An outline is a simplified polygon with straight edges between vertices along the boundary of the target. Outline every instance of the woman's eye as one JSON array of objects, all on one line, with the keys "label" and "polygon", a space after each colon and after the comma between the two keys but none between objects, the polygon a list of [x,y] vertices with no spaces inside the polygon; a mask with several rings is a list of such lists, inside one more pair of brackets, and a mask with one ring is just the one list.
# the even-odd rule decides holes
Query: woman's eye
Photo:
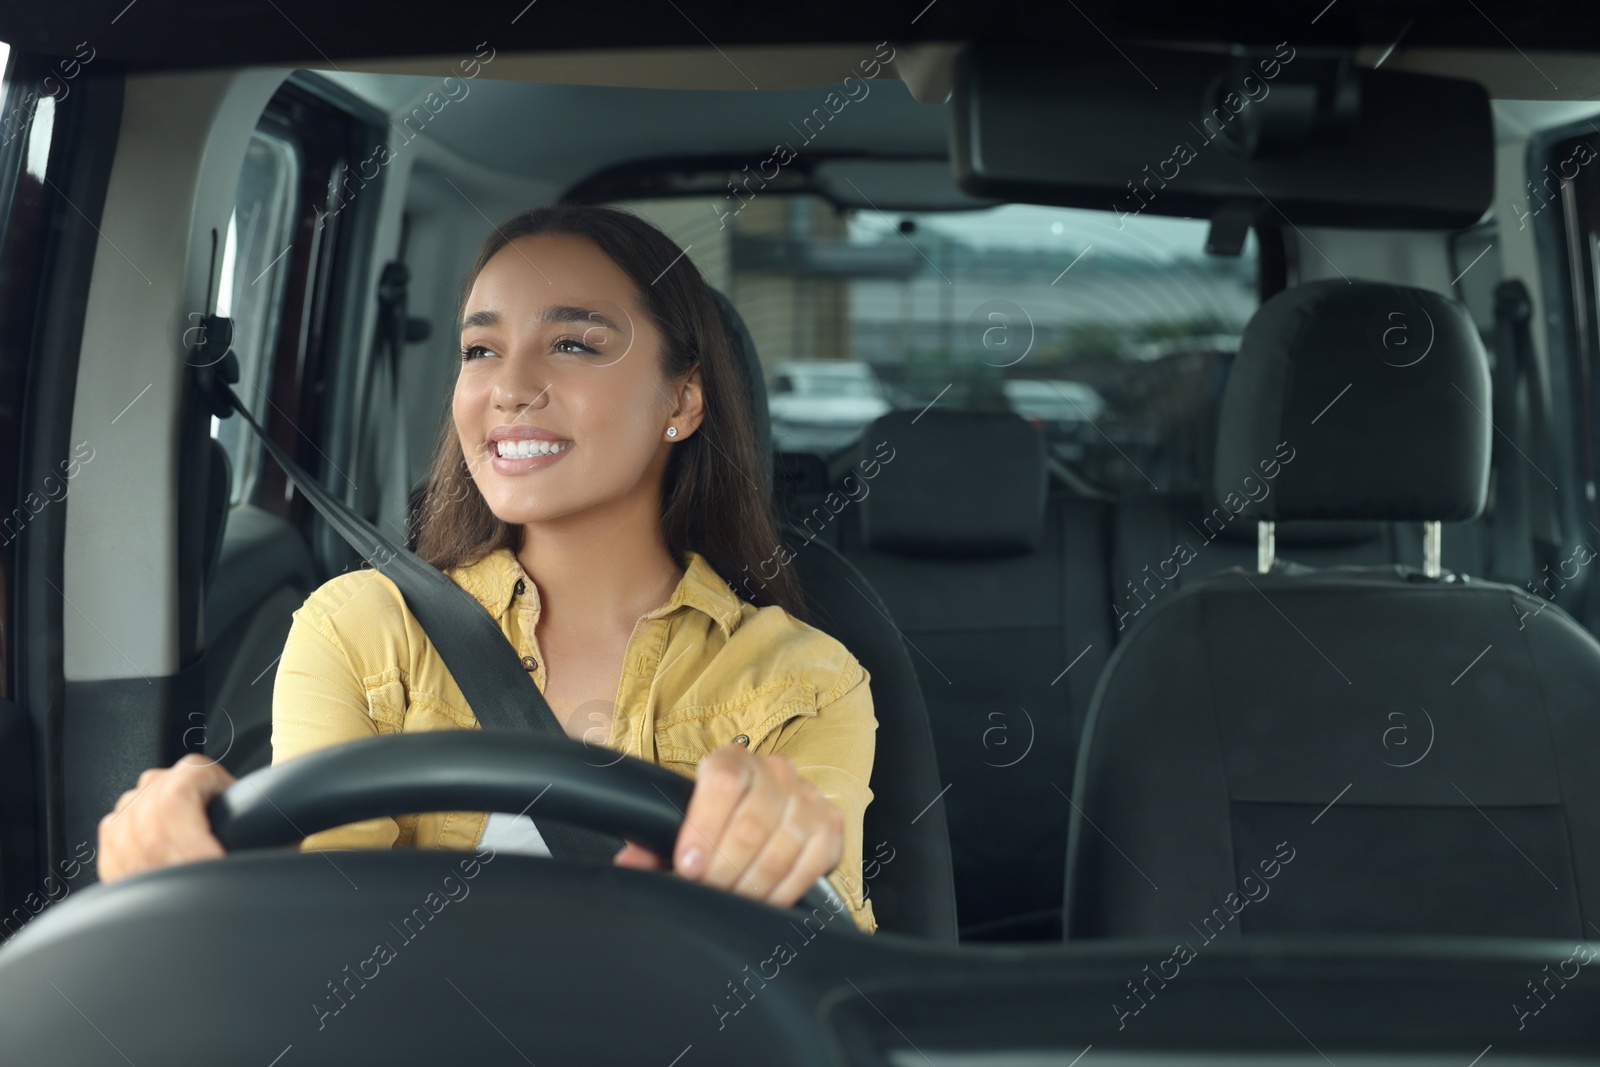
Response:
[{"label": "woman's eye", "polygon": [[584,354],[599,355],[598,350],[576,337],[565,337],[554,341],[555,350],[576,354]]},{"label": "woman's eye", "polygon": [[[582,339],[575,337],[563,337],[552,342],[552,348],[556,351],[570,354],[589,355],[600,355],[598,349],[586,343]],[[465,345],[460,353],[463,364],[495,353],[484,345]]]}]

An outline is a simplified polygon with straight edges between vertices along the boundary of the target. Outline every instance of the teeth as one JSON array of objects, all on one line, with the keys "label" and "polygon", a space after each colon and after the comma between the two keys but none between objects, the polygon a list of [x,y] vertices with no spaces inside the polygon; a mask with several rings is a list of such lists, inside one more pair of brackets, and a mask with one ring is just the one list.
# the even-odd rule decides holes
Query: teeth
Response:
[{"label": "teeth", "polygon": [[520,459],[564,451],[571,446],[572,442],[553,442],[537,440],[501,440],[496,443],[496,451],[501,458]]}]

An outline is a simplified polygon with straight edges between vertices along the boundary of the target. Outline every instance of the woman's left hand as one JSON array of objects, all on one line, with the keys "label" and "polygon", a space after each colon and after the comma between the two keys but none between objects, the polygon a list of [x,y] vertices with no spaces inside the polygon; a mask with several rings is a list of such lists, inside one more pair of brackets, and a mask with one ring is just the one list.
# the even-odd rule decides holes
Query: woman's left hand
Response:
[{"label": "woman's left hand", "polygon": [[[695,785],[674,850],[673,867],[683,877],[783,907],[794,905],[819,877],[832,873],[842,858],[844,817],[814,784],[801,777],[790,759],[781,755],[759,756],[732,742],[706,755],[698,765]],[[660,868],[660,858],[630,842],[615,856],[616,865],[645,869]]]}]

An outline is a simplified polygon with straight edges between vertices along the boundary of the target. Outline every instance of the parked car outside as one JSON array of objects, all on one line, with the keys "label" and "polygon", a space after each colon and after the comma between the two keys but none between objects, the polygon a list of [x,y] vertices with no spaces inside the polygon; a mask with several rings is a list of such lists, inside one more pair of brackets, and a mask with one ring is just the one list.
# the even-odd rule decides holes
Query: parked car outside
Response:
[{"label": "parked car outside", "polygon": [[777,447],[789,451],[829,451],[853,441],[869,423],[893,408],[873,367],[864,361],[838,360],[782,362],[775,368],[769,391],[769,408]]}]

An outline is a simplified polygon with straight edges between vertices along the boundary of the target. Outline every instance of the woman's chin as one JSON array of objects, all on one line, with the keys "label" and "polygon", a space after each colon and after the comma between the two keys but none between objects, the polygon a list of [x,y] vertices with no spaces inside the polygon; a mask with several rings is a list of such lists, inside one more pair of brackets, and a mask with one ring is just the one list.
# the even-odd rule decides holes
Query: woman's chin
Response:
[{"label": "woman's chin", "polygon": [[545,500],[535,505],[524,501],[489,501],[490,509],[497,519],[508,524],[518,526],[549,523],[565,518],[583,510],[582,506],[554,504]]},{"label": "woman's chin", "polygon": [[533,509],[513,506],[505,508],[491,507],[491,511],[497,519],[509,525],[518,526],[545,523],[560,517],[566,512],[553,512],[549,509],[543,508]]}]

